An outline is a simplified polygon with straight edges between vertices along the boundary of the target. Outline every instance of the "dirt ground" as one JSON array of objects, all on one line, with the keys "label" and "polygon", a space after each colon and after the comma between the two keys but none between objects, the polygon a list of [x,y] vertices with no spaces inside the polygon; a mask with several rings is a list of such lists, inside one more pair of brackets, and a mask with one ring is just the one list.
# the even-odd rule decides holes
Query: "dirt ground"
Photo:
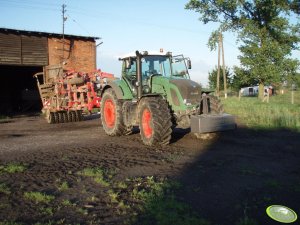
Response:
[{"label": "dirt ground", "polygon": [[[176,220],[185,216],[203,219],[203,224],[222,225],[230,225],[241,224],[247,217],[252,224],[279,224],[268,217],[265,212],[268,205],[278,204],[290,207],[300,215],[300,134],[287,130],[266,131],[249,129],[239,125],[237,130],[221,133],[210,139],[199,140],[187,130],[175,130],[169,146],[156,148],[144,146],[137,130],[133,135],[118,137],[107,137],[100,124],[100,119],[95,116],[81,122],[49,125],[41,116],[31,116],[0,121],[0,224],[161,224],[168,224],[174,212],[174,208],[165,207],[166,214],[160,212],[161,217],[154,217],[146,206],[150,198],[142,198],[142,194],[147,195],[147,191],[159,190],[155,184],[160,184],[167,180],[176,184],[172,194],[175,204],[184,204],[174,216]],[[53,197],[49,200],[40,200],[30,197],[28,193],[41,193]],[[85,173],[87,168],[96,168],[103,173],[94,177]],[[197,220],[187,220],[186,224],[202,224]],[[23,169],[8,169],[20,164]]]}]

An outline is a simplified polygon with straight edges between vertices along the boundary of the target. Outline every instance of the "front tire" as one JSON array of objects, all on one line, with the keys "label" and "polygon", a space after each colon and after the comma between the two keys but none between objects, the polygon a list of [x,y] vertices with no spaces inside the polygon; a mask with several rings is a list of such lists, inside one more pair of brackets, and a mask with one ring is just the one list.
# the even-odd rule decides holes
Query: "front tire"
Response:
[{"label": "front tire", "polygon": [[165,145],[169,144],[171,137],[172,130],[171,128],[172,124],[170,111],[168,107],[168,103],[160,97],[146,97],[142,99],[139,107],[139,118],[140,132],[141,138],[144,144],[149,146],[160,145]]},{"label": "front tire", "polygon": [[106,134],[110,136],[119,136],[123,134],[125,130],[125,127],[123,122],[122,111],[122,101],[118,100],[116,95],[113,90],[114,89],[108,88],[104,93],[101,100],[101,119],[103,128]]}]

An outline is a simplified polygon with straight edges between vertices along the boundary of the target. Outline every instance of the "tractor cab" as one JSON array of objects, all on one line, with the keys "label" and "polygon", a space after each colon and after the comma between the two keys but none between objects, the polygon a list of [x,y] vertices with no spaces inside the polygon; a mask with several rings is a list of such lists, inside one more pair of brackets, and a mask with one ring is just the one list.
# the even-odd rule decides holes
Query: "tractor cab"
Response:
[{"label": "tractor cab", "polygon": [[182,55],[172,56],[171,52],[166,52],[166,53],[162,51],[158,52],[149,52],[145,51],[141,53],[137,52],[134,54],[130,54],[119,59],[123,61],[122,72],[122,77],[126,82],[132,91],[134,96],[138,96],[138,87],[141,86],[141,95],[146,95],[150,94],[154,92],[153,87],[153,81],[154,77],[159,77],[170,80],[171,79],[190,79],[188,71],[191,67],[191,62],[189,58],[186,58]]}]

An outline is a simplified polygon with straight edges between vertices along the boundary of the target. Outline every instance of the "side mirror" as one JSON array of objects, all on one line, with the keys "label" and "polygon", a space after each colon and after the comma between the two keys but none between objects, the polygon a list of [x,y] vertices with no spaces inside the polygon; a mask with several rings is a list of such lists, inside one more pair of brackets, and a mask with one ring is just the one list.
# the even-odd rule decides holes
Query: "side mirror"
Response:
[{"label": "side mirror", "polygon": [[187,61],[187,65],[188,69],[191,69],[192,68],[191,61],[189,58]]},{"label": "side mirror", "polygon": [[129,58],[125,60],[125,65],[126,69],[130,69],[131,67],[131,59]]}]

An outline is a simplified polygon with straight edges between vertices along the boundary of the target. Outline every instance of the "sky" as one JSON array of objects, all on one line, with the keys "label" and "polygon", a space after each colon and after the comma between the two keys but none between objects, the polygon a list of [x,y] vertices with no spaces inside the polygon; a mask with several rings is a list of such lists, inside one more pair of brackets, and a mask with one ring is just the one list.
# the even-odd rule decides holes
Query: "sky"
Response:
[{"label": "sky", "polygon": [[[218,58],[217,51],[210,51],[207,46],[207,42],[211,32],[217,28],[217,24],[212,24],[204,25],[198,20],[199,16],[196,12],[185,9],[185,5],[189,0],[93,0],[0,0],[0,27],[5,28],[56,33],[62,33],[63,28],[62,9],[62,5],[65,4],[66,8],[65,34],[98,37],[97,44],[101,44],[97,47],[97,67],[103,71],[115,74],[116,78],[120,76],[121,67],[121,63],[117,58],[130,52],[141,51],[158,51],[162,48],[166,51],[170,51],[175,55],[182,54],[191,59],[192,63],[192,68],[190,71],[191,79],[202,84],[203,86],[207,86],[208,82],[208,73],[218,64]],[[224,40],[225,65],[231,67],[240,63],[237,58],[239,52],[234,35],[229,33],[224,33]]]}]

